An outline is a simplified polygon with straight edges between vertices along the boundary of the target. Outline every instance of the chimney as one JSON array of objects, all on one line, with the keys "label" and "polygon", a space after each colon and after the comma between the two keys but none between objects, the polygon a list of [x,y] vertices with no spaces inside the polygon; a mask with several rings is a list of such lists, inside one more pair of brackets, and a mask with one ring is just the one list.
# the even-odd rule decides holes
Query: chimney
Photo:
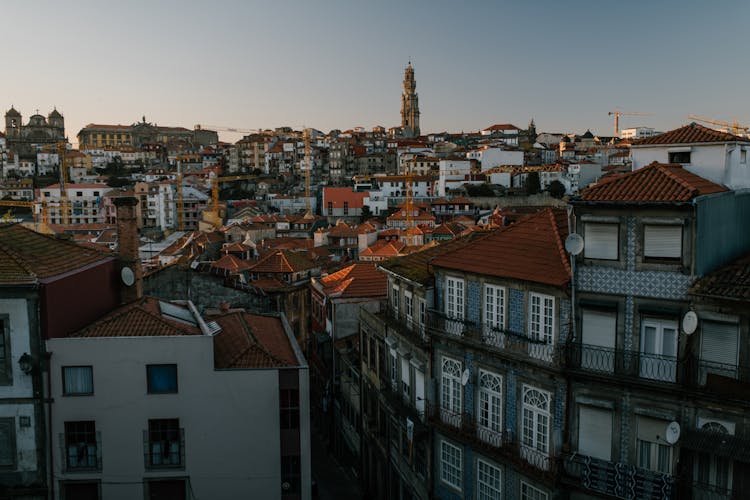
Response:
[{"label": "chimney", "polygon": [[138,201],[134,196],[114,197],[114,204],[116,208],[118,251],[122,281],[121,298],[122,303],[129,303],[139,299],[143,296],[142,268],[138,252],[139,242],[136,215],[136,208]]}]

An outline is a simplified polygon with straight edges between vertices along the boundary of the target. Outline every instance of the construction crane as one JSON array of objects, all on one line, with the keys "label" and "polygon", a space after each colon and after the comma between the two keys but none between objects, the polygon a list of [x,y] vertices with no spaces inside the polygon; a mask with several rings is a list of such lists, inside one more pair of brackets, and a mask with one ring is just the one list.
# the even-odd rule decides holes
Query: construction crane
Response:
[{"label": "construction crane", "polygon": [[710,119],[690,114],[689,113],[688,118],[690,119],[699,121],[722,127],[723,127],[728,131],[731,129],[734,134],[744,133],[747,134],[750,127],[746,126],[741,126],[735,118],[732,123],[724,122]]},{"label": "construction crane", "polygon": [[[47,205],[46,201],[42,201],[41,203],[29,201],[11,200],[0,200],[0,207],[9,207],[8,213],[4,217],[6,221],[10,213],[11,215],[11,209],[14,207],[31,209],[32,213],[37,205],[41,205],[41,227],[37,229],[40,232],[49,232],[47,225]],[[38,216],[34,212],[34,219],[39,222]]]},{"label": "construction crane", "polygon": [[62,225],[66,225],[70,224],[70,202],[68,198],[66,188],[68,179],[67,172],[65,165],[65,154],[67,149],[67,145],[63,140],[57,143],[58,160],[60,173],[60,220]]},{"label": "construction crane", "polygon": [[257,178],[258,176],[254,174],[246,174],[248,175],[226,176],[222,177],[214,176],[212,179],[212,186],[211,195],[212,201],[211,210],[204,211],[204,220],[217,227],[221,225],[223,221],[219,208],[219,184],[223,182],[230,182],[242,180],[247,180]]},{"label": "construction crane", "polygon": [[247,129],[231,127],[200,124],[196,124],[194,127],[195,130],[207,130],[220,132],[224,132],[247,135],[252,134],[260,133],[263,131],[260,129]]},{"label": "construction crane", "polygon": [[608,114],[610,116],[614,115],[614,137],[619,137],[620,133],[619,124],[619,116],[648,116],[652,113],[634,112],[626,112],[616,109],[613,111],[609,111]]}]

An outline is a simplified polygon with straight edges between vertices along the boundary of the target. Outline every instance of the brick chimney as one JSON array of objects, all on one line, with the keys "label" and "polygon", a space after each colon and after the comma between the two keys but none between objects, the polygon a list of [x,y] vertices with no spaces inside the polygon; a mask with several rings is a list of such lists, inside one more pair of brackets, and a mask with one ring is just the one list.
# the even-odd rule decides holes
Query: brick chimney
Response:
[{"label": "brick chimney", "polygon": [[129,303],[143,297],[143,291],[142,268],[138,252],[139,242],[136,215],[136,208],[138,201],[134,196],[113,198],[114,204],[116,208],[118,249],[120,268],[122,272],[126,267],[133,271],[134,280],[130,285],[126,278],[127,270],[122,274],[121,289],[121,303]]}]

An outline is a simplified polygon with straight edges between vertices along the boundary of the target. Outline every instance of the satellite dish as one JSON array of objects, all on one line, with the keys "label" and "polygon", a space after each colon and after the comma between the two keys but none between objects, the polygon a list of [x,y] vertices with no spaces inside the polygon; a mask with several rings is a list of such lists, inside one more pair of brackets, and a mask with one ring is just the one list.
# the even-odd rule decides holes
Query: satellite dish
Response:
[{"label": "satellite dish", "polygon": [[665,432],[665,440],[671,445],[675,444],[678,440],[680,436],[681,431],[679,423],[674,421],[667,425]]},{"label": "satellite dish", "polygon": [[691,310],[686,312],[682,320],[682,330],[686,335],[690,335],[696,331],[698,324],[698,319],[697,314]]},{"label": "satellite dish", "polygon": [[135,276],[133,270],[129,267],[123,267],[121,271],[121,279],[123,283],[127,286],[132,286],[135,281]]},{"label": "satellite dish", "polygon": [[572,233],[568,235],[565,241],[565,248],[568,253],[574,256],[579,255],[583,251],[584,245],[584,240],[582,236],[576,233]]},{"label": "satellite dish", "polygon": [[462,374],[461,380],[461,384],[465,386],[469,380],[470,374],[468,369],[465,369]]},{"label": "satellite dish", "polygon": [[291,483],[285,481],[284,483],[283,481],[281,487],[283,491],[289,491],[291,488]]}]

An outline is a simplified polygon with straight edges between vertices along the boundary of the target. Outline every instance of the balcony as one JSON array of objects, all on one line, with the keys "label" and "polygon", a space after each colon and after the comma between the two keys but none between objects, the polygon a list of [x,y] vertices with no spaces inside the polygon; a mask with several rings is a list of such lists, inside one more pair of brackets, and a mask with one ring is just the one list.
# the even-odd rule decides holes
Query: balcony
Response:
[{"label": "balcony", "polygon": [[83,436],[79,433],[78,439],[74,438],[71,434],[60,433],[59,437],[63,461],[62,466],[65,473],[101,471],[102,466],[101,455],[101,434],[97,431],[88,436]]},{"label": "balcony", "polygon": [[701,360],[691,357],[683,359],[675,357],[582,344],[570,344],[567,351],[569,365],[572,369],[612,377],[675,384],[696,388],[710,387],[718,391],[723,387],[728,394],[750,383],[750,369],[735,365],[728,365]]},{"label": "balcony", "polygon": [[528,337],[522,334],[477,323],[464,319],[451,318],[439,311],[433,310],[428,310],[426,316],[427,331],[450,338],[455,338],[475,347],[480,347],[493,349],[517,358],[537,360],[547,364],[561,365],[564,358],[564,346],[556,344],[551,344]]},{"label": "balcony", "polygon": [[184,428],[171,428],[173,429],[156,430],[152,429],[143,431],[144,446],[144,460],[146,470],[161,469],[182,469],[185,465],[185,451]]},{"label": "balcony", "polygon": [[404,311],[397,311],[390,307],[386,307],[382,315],[384,316],[389,327],[398,330],[399,334],[404,336],[415,343],[418,347],[427,347],[429,344],[429,338],[424,324],[420,324],[414,317],[407,317]]}]

